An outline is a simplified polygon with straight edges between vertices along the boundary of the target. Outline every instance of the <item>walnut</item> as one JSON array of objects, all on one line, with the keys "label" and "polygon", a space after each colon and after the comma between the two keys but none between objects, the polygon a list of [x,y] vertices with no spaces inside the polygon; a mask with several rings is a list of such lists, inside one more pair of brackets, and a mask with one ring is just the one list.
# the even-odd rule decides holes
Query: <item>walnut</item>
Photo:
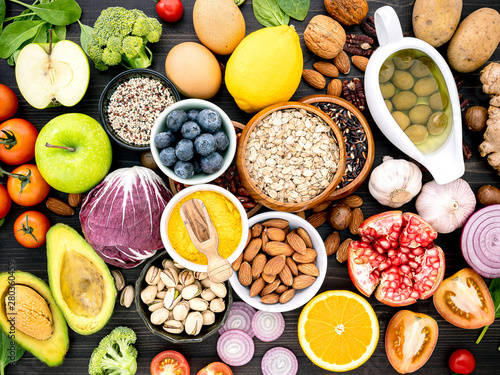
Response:
[{"label": "walnut", "polygon": [[304,32],[304,40],[306,45],[312,52],[320,57],[327,59],[333,58],[342,50],[346,40],[346,33],[342,26],[335,20],[327,16],[322,15],[318,15],[312,18]]},{"label": "walnut", "polygon": [[327,11],[330,15],[342,24],[346,26],[360,24],[366,16],[368,12],[368,4],[366,0],[324,0],[324,4]]}]

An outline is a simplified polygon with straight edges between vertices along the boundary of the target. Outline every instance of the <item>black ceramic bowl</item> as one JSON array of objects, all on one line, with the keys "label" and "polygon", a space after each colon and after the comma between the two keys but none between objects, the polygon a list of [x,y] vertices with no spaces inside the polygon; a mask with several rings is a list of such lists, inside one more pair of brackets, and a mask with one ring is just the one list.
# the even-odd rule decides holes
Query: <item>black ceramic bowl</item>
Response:
[{"label": "black ceramic bowl", "polygon": [[[156,80],[160,82],[169,92],[174,102],[180,101],[180,97],[178,92],[174,85],[163,75],[151,69],[132,69],[123,72],[114,77],[106,86],[101,94],[99,102],[99,112],[101,123],[110,137],[121,146],[136,151],[145,151],[150,149],[149,143],[145,145],[138,145],[128,141],[119,135],[113,128],[110,123],[108,115],[108,107],[111,97],[119,85],[133,78],[138,78],[142,77]],[[156,119],[156,118],[150,123],[150,128],[152,128]],[[159,114],[163,111],[159,111],[158,116]],[[149,139],[149,134],[147,138]]]},{"label": "black ceramic bowl", "polygon": [[199,334],[195,336],[189,335],[184,332],[180,334],[175,334],[169,333],[162,329],[162,325],[153,325],[149,318],[151,314],[146,304],[142,302],[140,295],[141,292],[148,284],[144,281],[146,273],[151,266],[154,265],[162,269],[162,261],[165,259],[172,259],[164,249],[148,260],[145,264],[135,284],[135,300],[136,310],[148,329],[154,334],[164,339],[173,343],[197,343],[201,342],[219,330],[225,322],[228,316],[233,300],[232,293],[232,289],[229,282],[225,282],[227,290],[227,294],[224,299],[226,308],[224,312],[216,313],[215,322],[209,326],[203,326]]}]

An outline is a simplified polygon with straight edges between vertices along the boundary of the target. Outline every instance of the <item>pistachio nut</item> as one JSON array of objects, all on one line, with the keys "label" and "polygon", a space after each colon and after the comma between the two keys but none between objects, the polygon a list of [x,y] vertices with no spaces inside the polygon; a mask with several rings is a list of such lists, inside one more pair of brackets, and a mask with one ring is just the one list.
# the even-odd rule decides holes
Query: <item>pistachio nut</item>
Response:
[{"label": "pistachio nut", "polygon": [[185,267],[177,262],[174,261],[174,266],[179,270],[185,269]]},{"label": "pistachio nut", "polygon": [[119,270],[115,270],[111,271],[113,277],[115,281],[115,285],[118,292],[120,292],[125,286],[125,282],[124,278],[122,274]]},{"label": "pistachio nut", "polygon": [[195,284],[196,283],[192,284],[183,288],[182,291],[182,298],[189,300],[198,296],[201,292],[201,288],[197,285]]},{"label": "pistachio nut", "polygon": [[141,299],[145,304],[149,304],[150,303],[155,299],[157,291],[157,287],[152,285],[148,285],[147,287],[143,289],[140,295],[141,295]]},{"label": "pistachio nut", "polygon": [[195,280],[194,276],[192,271],[187,269],[183,269],[179,275],[179,281],[181,285],[186,286],[193,284]]},{"label": "pistachio nut", "polygon": [[207,278],[200,280],[201,284],[204,288],[209,288],[212,282],[210,278],[207,277]]},{"label": "pistachio nut", "polygon": [[194,312],[189,313],[186,319],[185,329],[187,334],[192,335],[198,335],[203,325],[203,318],[202,314],[198,311],[192,311]]},{"label": "pistachio nut", "polygon": [[173,313],[173,319],[180,321],[185,320],[190,310],[190,306],[188,301],[182,301],[177,304],[172,311]]},{"label": "pistachio nut", "polygon": [[175,320],[168,320],[164,323],[163,328],[166,332],[167,332],[175,334],[179,334],[183,332],[184,328],[184,324],[179,321]]},{"label": "pistachio nut", "polygon": [[170,312],[165,308],[160,308],[152,313],[150,317],[150,320],[152,324],[157,325],[162,325],[168,318],[170,314]]},{"label": "pistachio nut", "polygon": [[134,287],[131,285],[127,285],[122,291],[120,297],[120,305],[125,307],[128,308],[130,307],[134,300]]},{"label": "pistachio nut", "polygon": [[203,321],[203,325],[210,325],[214,323],[215,321],[215,315],[212,311],[208,310],[207,310],[200,312],[202,313]]},{"label": "pistachio nut", "polygon": [[179,292],[174,288],[169,288],[166,293],[164,300],[163,299],[164,306],[166,309],[171,310],[180,302],[182,298]]},{"label": "pistachio nut", "polygon": [[210,302],[210,310],[215,313],[221,312],[224,311],[225,307],[225,302],[223,298],[216,298]]},{"label": "pistachio nut", "polygon": [[145,280],[149,285],[157,285],[160,279],[160,274],[161,270],[157,267],[155,266],[151,266],[146,273]]},{"label": "pistachio nut", "polygon": [[159,292],[160,292],[164,290],[165,286],[164,282],[161,280],[161,276],[160,279],[157,284],[158,293]]},{"label": "pistachio nut", "polygon": [[148,310],[152,312],[160,308],[162,308],[164,307],[163,300],[161,299],[155,299],[155,300],[148,304]]},{"label": "pistachio nut", "polygon": [[216,283],[212,282],[210,286],[210,289],[214,292],[217,297],[224,298],[227,294],[227,289],[224,283]]},{"label": "pistachio nut", "polygon": [[205,300],[209,302],[215,298],[216,298],[216,296],[214,292],[209,288],[205,288],[201,293],[201,297]]},{"label": "pistachio nut", "polygon": [[178,276],[178,272],[173,268],[169,268],[163,271],[162,271],[160,275],[161,279],[167,288],[171,288],[175,287],[178,283],[179,281]]},{"label": "pistachio nut", "polygon": [[194,278],[197,280],[201,280],[199,281],[206,279],[208,277],[208,273],[206,272],[196,272],[194,274]]},{"label": "pistachio nut", "polygon": [[160,299],[164,299],[167,291],[166,290],[162,290],[164,291],[158,292],[157,291],[156,298]]},{"label": "pistachio nut", "polygon": [[185,287],[181,284],[177,284],[179,285],[175,286],[175,289],[181,293],[184,288]]},{"label": "pistachio nut", "polygon": [[[175,268],[174,262],[172,260],[168,259],[164,259],[162,262],[162,268],[165,270],[169,268]],[[175,270],[178,271],[178,269]]]},{"label": "pistachio nut", "polygon": [[192,310],[199,311],[203,311],[208,309],[209,305],[209,303],[205,300],[201,298],[194,298],[190,300],[189,301],[189,305]]}]

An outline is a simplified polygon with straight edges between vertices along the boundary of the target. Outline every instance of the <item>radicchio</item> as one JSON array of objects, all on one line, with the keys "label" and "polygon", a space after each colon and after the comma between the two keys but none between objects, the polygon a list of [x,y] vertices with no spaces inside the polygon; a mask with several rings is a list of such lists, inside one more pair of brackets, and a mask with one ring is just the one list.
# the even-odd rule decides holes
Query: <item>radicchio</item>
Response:
[{"label": "radicchio", "polygon": [[157,250],[163,248],[160,232],[160,220],[163,212],[172,195],[162,179],[153,171],[145,167],[133,166],[135,167],[118,169],[111,173],[97,186],[91,190],[83,202],[80,213],[80,220],[83,232],[87,241],[106,263],[123,268],[131,268],[137,266],[146,259],[154,255]]}]

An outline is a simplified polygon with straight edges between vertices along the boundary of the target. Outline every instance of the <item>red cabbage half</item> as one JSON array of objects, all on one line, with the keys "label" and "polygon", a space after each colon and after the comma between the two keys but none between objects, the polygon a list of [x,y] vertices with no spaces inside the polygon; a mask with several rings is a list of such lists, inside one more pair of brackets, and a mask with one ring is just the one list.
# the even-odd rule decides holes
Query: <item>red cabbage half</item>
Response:
[{"label": "red cabbage half", "polygon": [[80,220],[83,232],[87,241],[106,263],[123,268],[131,268],[136,266],[146,259],[154,255],[157,250],[163,248],[160,232],[160,219],[165,207],[173,195],[163,181],[154,171],[143,167],[135,166],[131,168],[122,168],[111,173],[97,186],[89,192],[82,205],[80,213]]}]

